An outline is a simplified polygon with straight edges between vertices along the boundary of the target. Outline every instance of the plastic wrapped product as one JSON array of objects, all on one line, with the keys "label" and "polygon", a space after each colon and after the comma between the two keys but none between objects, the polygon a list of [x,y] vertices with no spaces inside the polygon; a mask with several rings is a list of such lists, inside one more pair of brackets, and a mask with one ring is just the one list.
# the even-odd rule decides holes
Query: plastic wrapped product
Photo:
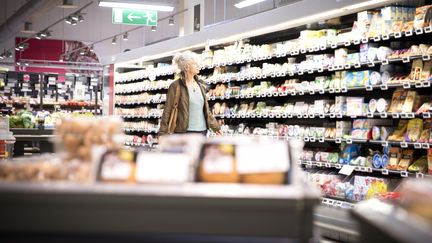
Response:
[{"label": "plastic wrapped product", "polygon": [[412,164],[408,167],[408,171],[412,172],[421,173],[425,173],[427,171],[428,163],[427,156],[423,156],[418,159]]},{"label": "plastic wrapped product", "polygon": [[380,140],[381,138],[381,132],[379,127],[378,126],[374,126],[372,129],[372,139],[375,140]]},{"label": "plastic wrapped product", "polygon": [[381,167],[384,168],[388,165],[389,159],[387,155],[385,154],[384,153],[381,157]]},{"label": "plastic wrapped product", "polygon": [[376,112],[377,108],[377,101],[375,99],[371,99],[369,102],[368,108],[369,112],[373,113]]},{"label": "plastic wrapped product", "polygon": [[392,54],[392,49],[388,47],[382,46],[378,48],[377,52],[376,56],[377,54],[377,59],[381,61],[386,60],[389,55]]},{"label": "plastic wrapped product", "polygon": [[388,107],[388,103],[385,99],[381,98],[379,100],[378,98],[377,105],[377,111],[381,113],[386,111]]},{"label": "plastic wrapped product", "polygon": [[432,149],[428,149],[427,152],[428,168],[428,174],[432,174]]},{"label": "plastic wrapped product", "polygon": [[369,83],[371,85],[377,85],[381,84],[381,74],[379,72],[373,71],[375,72],[372,72],[370,76]]},{"label": "plastic wrapped product", "polygon": [[405,137],[405,141],[408,142],[415,142],[419,139],[423,129],[423,120],[419,118],[414,118],[416,119],[412,119],[408,122],[407,129]]},{"label": "plastic wrapped product", "polygon": [[391,77],[390,73],[386,71],[384,72],[383,72],[381,76],[381,80],[382,84],[388,84],[389,80],[390,82]]},{"label": "plastic wrapped product", "polygon": [[398,165],[397,170],[404,171],[406,171],[409,166],[412,162],[413,160],[414,150],[410,149],[404,149],[402,153],[402,157]]},{"label": "plastic wrapped product", "polygon": [[382,141],[385,141],[393,131],[394,130],[390,127],[381,127],[380,133],[380,137]]},{"label": "plastic wrapped product", "polygon": [[377,154],[374,154],[372,162],[373,167],[378,169],[381,168],[382,164],[382,159],[380,154],[376,153]]},{"label": "plastic wrapped product", "polygon": [[372,62],[374,62],[377,58],[378,48],[373,47],[369,47],[371,48],[368,48],[367,53],[367,61]]}]

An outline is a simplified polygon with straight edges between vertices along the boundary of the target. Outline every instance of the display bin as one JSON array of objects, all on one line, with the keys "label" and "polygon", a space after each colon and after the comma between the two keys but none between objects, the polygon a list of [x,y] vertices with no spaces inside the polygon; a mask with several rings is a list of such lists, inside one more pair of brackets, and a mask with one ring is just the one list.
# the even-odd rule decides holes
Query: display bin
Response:
[{"label": "display bin", "polygon": [[313,237],[313,208],[318,202],[318,195],[302,185],[285,185],[281,186],[265,185],[216,184],[195,183],[176,185],[135,185],[97,184],[93,185],[10,183],[1,182],[0,187],[0,213],[2,220],[0,227],[0,240],[21,240],[20,242],[39,240],[65,239],[84,240],[91,239],[91,242],[235,242],[244,242],[247,237],[247,242],[309,242]]},{"label": "display bin", "polygon": [[410,213],[396,204],[392,204],[380,201],[376,199],[372,199],[372,200],[361,202],[356,206],[352,212],[352,216],[358,223],[360,232],[359,233],[360,242],[383,242],[406,243],[424,243],[431,242],[432,236],[432,224],[426,221],[421,218]]}]

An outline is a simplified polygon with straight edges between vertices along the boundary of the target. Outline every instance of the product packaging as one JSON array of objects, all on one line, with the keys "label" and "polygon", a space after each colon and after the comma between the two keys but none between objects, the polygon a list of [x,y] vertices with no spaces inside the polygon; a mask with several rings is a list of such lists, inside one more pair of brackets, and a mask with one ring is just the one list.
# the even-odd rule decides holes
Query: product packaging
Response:
[{"label": "product packaging", "polygon": [[408,121],[406,120],[400,120],[396,129],[395,130],[388,138],[389,141],[404,141],[404,137],[407,129]]},{"label": "product packaging", "polygon": [[405,141],[408,142],[415,142],[419,139],[423,129],[423,120],[419,118],[417,118],[409,120],[405,137]]},{"label": "product packaging", "polygon": [[389,162],[387,166],[387,169],[392,170],[396,170],[400,161],[402,154],[402,149],[397,147],[391,147],[389,150]]},{"label": "product packaging", "polygon": [[432,149],[428,149],[427,152],[428,168],[428,174],[432,175]]},{"label": "product packaging", "polygon": [[428,165],[428,161],[427,156],[423,156],[418,159],[412,164],[408,167],[408,171],[418,173],[424,173],[427,171]]},{"label": "product packaging", "polygon": [[413,159],[414,154],[414,150],[410,149],[406,149],[402,151],[402,157],[398,165],[397,170],[404,171],[406,171],[409,166],[412,162],[414,158]]}]

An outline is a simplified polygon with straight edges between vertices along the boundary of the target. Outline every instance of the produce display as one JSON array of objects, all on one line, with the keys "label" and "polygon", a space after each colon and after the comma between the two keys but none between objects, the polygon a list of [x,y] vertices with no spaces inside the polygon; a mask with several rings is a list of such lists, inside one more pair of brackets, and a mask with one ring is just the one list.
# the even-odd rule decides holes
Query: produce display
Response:
[{"label": "produce display", "polygon": [[61,120],[66,118],[81,117],[94,117],[94,113],[90,112],[76,111],[72,112],[64,111],[53,112],[45,111],[41,111],[33,112],[24,110],[26,111],[20,111],[15,114],[9,117],[9,124],[10,128],[37,128],[40,124],[46,129],[50,129],[54,128],[57,123]]}]

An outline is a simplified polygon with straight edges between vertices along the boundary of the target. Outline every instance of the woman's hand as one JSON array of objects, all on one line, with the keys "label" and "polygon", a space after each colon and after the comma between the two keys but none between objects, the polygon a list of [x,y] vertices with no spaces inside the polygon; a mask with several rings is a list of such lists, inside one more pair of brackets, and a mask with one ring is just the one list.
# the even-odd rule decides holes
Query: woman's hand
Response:
[{"label": "woman's hand", "polygon": [[223,133],[220,129],[219,131],[214,132],[217,134],[215,135],[222,136],[223,134]]}]

